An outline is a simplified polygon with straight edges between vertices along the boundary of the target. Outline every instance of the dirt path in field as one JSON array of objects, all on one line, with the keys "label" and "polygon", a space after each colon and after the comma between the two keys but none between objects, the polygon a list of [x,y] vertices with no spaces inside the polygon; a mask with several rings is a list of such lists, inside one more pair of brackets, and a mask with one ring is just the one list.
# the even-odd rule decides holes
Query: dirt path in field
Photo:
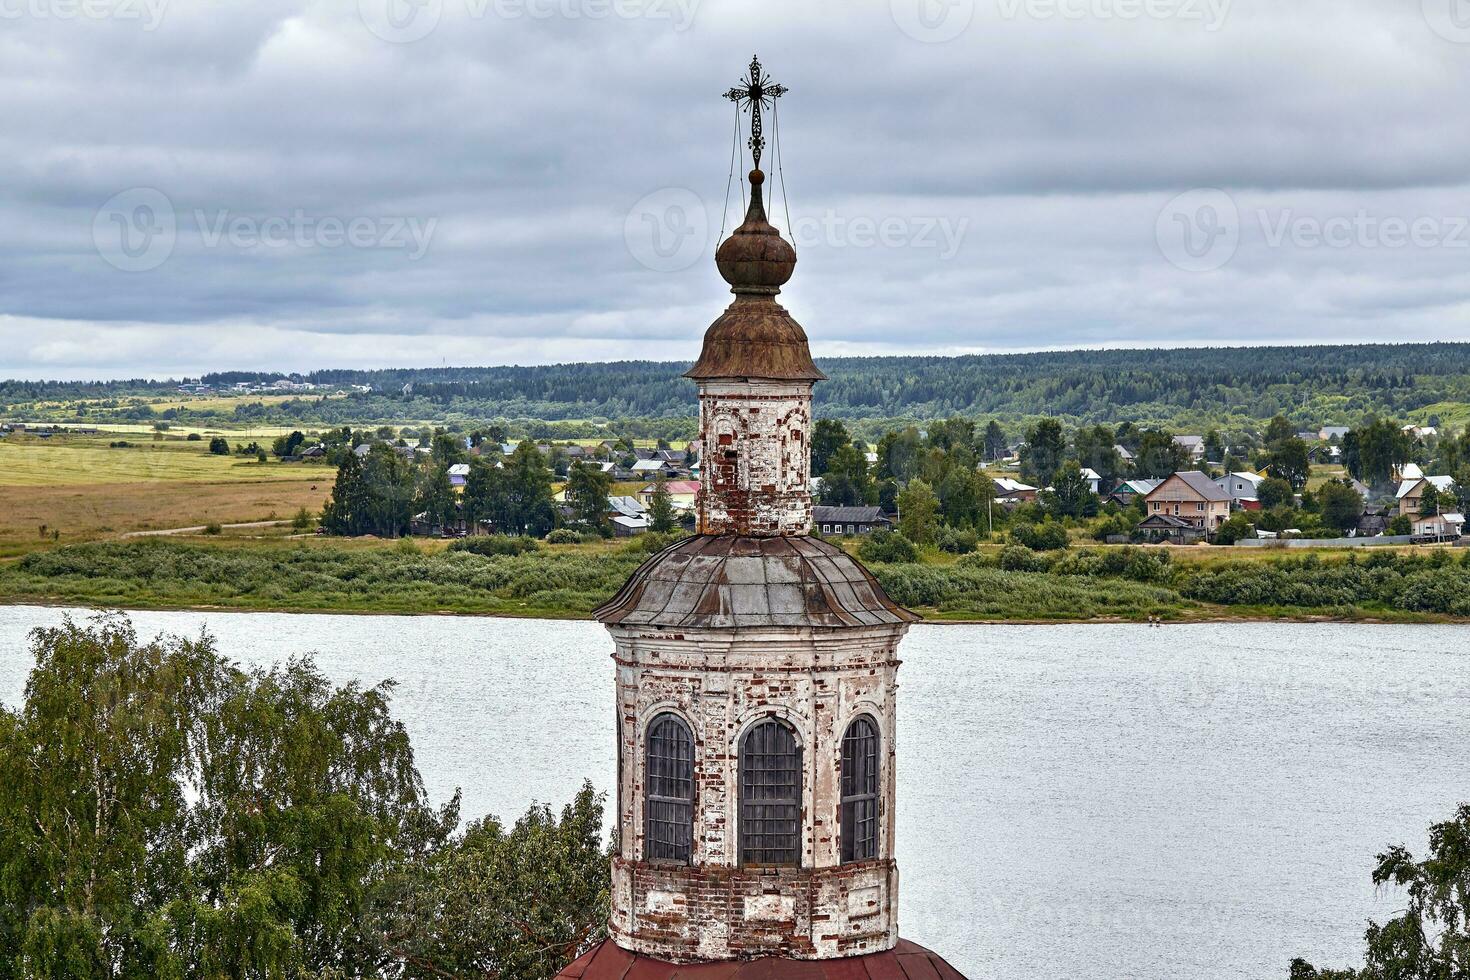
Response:
[{"label": "dirt path in field", "polygon": [[[164,529],[135,531],[125,533],[120,537],[128,538],[152,536],[163,536],[185,534],[201,534],[205,532],[207,525],[194,526]],[[240,523],[230,523],[219,525],[223,529],[237,529],[260,528],[287,525],[293,522],[286,520],[269,520]]]}]

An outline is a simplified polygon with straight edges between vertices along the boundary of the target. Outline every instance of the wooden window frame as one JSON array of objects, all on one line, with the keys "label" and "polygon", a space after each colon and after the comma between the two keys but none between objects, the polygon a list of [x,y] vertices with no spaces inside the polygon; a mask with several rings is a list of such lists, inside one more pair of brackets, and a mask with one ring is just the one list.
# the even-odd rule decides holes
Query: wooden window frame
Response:
[{"label": "wooden window frame", "polygon": [[765,718],[753,725],[742,735],[738,749],[739,811],[738,847],[740,866],[771,867],[800,867],[802,862],[804,768],[802,747],[794,727],[783,719],[774,716]]},{"label": "wooden window frame", "polygon": [[879,853],[881,780],[882,766],[882,741],[880,729],[875,719],[865,714],[852,719],[844,733],[841,746],[840,799],[840,836],[841,862],[845,864],[877,859]]},{"label": "wooden window frame", "polygon": [[645,728],[644,815],[644,859],[652,862],[692,864],[695,786],[694,739],[690,726],[681,716],[671,712],[662,712],[654,717]]}]

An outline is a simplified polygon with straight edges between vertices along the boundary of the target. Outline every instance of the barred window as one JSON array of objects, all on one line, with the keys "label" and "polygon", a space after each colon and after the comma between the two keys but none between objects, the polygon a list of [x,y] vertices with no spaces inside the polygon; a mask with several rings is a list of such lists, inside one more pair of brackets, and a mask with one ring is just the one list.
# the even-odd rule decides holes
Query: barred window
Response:
[{"label": "barred window", "polygon": [[740,784],[740,861],[747,865],[800,865],[802,757],[793,729],[782,721],[771,719],[757,724],[746,733],[739,750]]},{"label": "barred window", "polygon": [[879,739],[877,728],[869,716],[856,718],[848,727],[842,743],[841,788],[841,849],[843,862],[870,860],[878,855]]},{"label": "barred window", "polygon": [[663,714],[656,717],[648,727],[646,742],[647,760],[645,786],[645,859],[689,862],[691,858],[693,807],[693,739],[690,729],[682,719],[672,714]]}]

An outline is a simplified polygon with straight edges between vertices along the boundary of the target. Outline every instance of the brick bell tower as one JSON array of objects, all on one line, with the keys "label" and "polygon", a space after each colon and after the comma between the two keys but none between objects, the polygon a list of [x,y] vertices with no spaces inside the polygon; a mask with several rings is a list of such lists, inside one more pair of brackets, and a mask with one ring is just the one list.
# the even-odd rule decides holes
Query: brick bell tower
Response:
[{"label": "brick bell tower", "polygon": [[809,980],[816,961],[841,962],[840,980],[958,979],[942,958],[898,936],[898,872],[895,861],[895,725],[899,642],[916,616],[892,602],[868,570],[842,550],[811,536],[810,437],[812,385],[825,378],[812,361],[804,330],[775,299],[794,271],[796,251],[767,220],[762,198],[762,113],[783,93],[753,60],[741,84],[726,94],[751,116],[750,204],[744,222],[717,249],[716,262],[735,299],[706,332],[701,357],[686,375],[698,384],[704,484],[697,501],[698,533],[651,557],[595,615],[613,636],[617,690],[619,850],[612,863],[610,938],[574,962],[561,976],[578,980],[669,980],[697,963],[726,962],[732,975],[786,973]]}]

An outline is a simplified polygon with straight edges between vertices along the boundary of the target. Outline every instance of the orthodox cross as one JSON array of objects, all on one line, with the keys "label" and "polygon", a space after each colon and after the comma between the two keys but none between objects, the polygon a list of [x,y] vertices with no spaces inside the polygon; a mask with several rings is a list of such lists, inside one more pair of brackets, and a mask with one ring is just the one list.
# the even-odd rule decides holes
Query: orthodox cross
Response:
[{"label": "orthodox cross", "polygon": [[753,57],[746,76],[737,86],[728,90],[723,96],[751,113],[751,134],[748,141],[748,146],[752,152],[754,168],[758,169],[763,148],[765,144],[762,126],[762,109],[774,109],[774,100],[789,91],[786,87],[772,82],[771,78],[763,69],[757,57]]}]

